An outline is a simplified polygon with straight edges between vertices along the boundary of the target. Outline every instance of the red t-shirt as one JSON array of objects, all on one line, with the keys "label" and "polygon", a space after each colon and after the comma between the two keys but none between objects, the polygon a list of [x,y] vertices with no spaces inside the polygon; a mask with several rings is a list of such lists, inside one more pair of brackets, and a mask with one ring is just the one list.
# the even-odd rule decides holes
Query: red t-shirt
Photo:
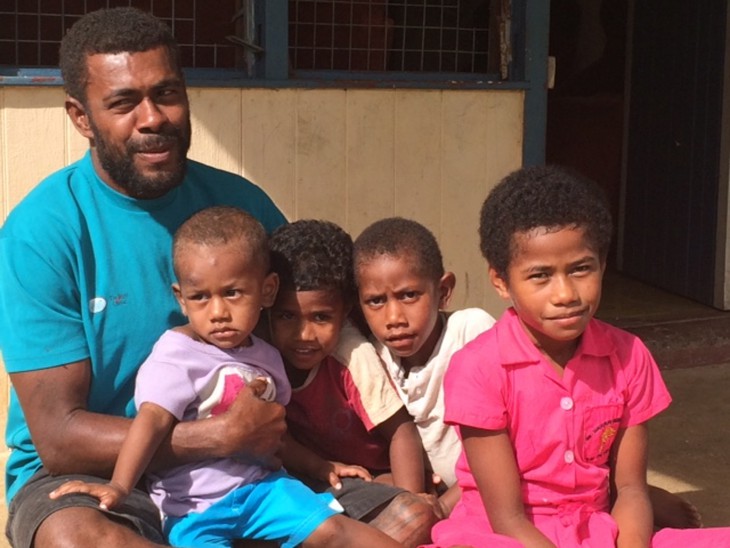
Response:
[{"label": "red t-shirt", "polygon": [[[290,432],[295,439],[325,459],[363,466],[373,473],[389,471],[389,441],[371,431],[383,421],[376,423],[373,417],[390,417],[402,406],[395,397],[378,397],[379,390],[395,391],[389,382],[382,382],[373,376],[387,378],[385,373],[379,365],[367,374],[352,370],[342,364],[331,355],[312,371],[303,386],[292,390],[292,396],[287,409],[287,420]],[[373,384],[381,385],[381,389],[373,391]],[[393,410],[384,410],[382,406],[390,406]]]}]

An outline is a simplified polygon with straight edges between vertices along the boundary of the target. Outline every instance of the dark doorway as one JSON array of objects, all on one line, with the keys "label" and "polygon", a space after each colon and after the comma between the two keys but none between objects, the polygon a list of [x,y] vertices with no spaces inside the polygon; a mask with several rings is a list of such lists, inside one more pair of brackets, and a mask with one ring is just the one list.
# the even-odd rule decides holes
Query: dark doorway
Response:
[{"label": "dark doorway", "polygon": [[[727,11],[727,1],[687,2],[680,0],[555,0],[551,3],[550,54],[556,57],[555,87],[548,92],[546,161],[571,166],[601,184],[607,192],[618,230],[609,259],[609,267],[649,284],[712,306],[719,306],[715,299],[721,153],[720,148]],[[600,50],[593,61],[586,63],[586,50]]]},{"label": "dark doorway", "polygon": [[[570,166],[603,186],[610,203],[613,217],[617,225],[620,213],[620,196],[623,136],[625,51],[628,5],[627,0],[554,0],[551,4],[550,39],[549,54],[556,59],[555,85],[548,92],[548,103],[546,149],[546,162]],[[615,267],[617,238],[614,237],[609,263]]]}]

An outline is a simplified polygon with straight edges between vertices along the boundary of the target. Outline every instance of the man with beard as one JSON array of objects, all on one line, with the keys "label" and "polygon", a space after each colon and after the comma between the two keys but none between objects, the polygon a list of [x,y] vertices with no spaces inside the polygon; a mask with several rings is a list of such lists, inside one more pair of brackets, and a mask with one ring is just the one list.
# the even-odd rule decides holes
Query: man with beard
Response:
[{"label": "man with beard", "polygon": [[[216,204],[236,205],[254,215],[270,231],[286,219],[263,191],[241,177],[186,159],[191,134],[188,100],[177,46],[168,28],[154,17],[126,8],[98,11],[85,16],[66,34],[61,47],[61,68],[67,94],[65,108],[76,129],[89,140],[90,149],[82,159],[44,179],[11,213],[0,234],[0,345],[13,388],[5,438],[12,451],[7,462],[7,498],[10,502],[7,532],[13,546],[149,546],[163,543],[158,512],[142,490],[133,494],[126,505],[103,514],[96,500],[80,495],[51,500],[47,494],[72,477],[96,481],[109,476],[134,411],[133,397],[135,374],[158,336],[167,328],[184,323],[171,290],[173,278],[171,255],[172,234],[183,221],[202,208]],[[203,459],[234,456],[276,468],[285,425],[282,405],[261,401],[245,388],[229,411],[210,420],[179,423],[156,456],[156,467]]]},{"label": "man with beard", "polygon": [[[46,178],[12,211],[0,233],[0,346],[12,385],[5,442],[12,450],[5,468],[9,517],[6,531],[13,547],[149,547],[163,543],[159,515],[144,491],[134,491],[122,506],[104,512],[93,497],[74,494],[51,500],[49,493],[71,478],[100,483],[109,478],[134,413],[133,395],[136,372],[161,333],[185,322],[172,293],[172,234],[192,214],[211,205],[232,205],[250,212],[270,232],[286,219],[262,190],[241,177],[186,159],[191,134],[188,100],[177,45],[169,29],[154,17],[132,8],[113,8],[90,13],[74,24],[62,41],[60,61],[66,94],[65,108],[76,129],[89,141],[90,149],[82,159]],[[283,406],[258,399],[250,389],[244,388],[227,412],[208,419],[178,423],[158,451],[150,467],[157,469],[208,459],[231,457],[277,469],[285,426]],[[432,517],[429,503],[409,493],[369,512],[365,520],[395,538],[413,545],[428,532]]]}]

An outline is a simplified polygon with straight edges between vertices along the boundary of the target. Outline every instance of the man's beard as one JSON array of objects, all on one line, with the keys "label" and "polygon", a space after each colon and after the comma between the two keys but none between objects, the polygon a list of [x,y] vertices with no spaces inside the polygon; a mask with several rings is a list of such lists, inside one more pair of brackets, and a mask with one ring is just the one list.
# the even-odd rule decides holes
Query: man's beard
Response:
[{"label": "man's beard", "polygon": [[[90,124],[94,137],[97,155],[102,168],[106,171],[116,185],[124,190],[128,196],[139,199],[152,199],[162,196],[182,183],[186,170],[187,163],[186,158],[190,143],[191,129],[189,115],[181,129],[171,125],[166,126],[158,133],[148,135],[135,141],[126,142],[122,151],[109,143],[91,119]],[[138,170],[134,163],[134,154],[147,150],[154,150],[163,146],[177,150],[178,163],[169,171],[162,171],[150,176],[146,176]]]}]

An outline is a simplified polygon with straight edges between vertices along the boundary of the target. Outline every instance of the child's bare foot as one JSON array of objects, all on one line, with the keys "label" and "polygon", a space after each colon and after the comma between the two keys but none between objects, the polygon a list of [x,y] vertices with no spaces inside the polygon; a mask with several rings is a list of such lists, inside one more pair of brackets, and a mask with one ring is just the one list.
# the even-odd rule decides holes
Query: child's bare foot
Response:
[{"label": "child's bare foot", "polygon": [[682,529],[702,527],[702,519],[700,513],[693,504],[679,496],[670,492],[655,486],[649,485],[649,496],[653,507],[654,521],[655,528],[659,529],[664,528],[675,528]]}]

